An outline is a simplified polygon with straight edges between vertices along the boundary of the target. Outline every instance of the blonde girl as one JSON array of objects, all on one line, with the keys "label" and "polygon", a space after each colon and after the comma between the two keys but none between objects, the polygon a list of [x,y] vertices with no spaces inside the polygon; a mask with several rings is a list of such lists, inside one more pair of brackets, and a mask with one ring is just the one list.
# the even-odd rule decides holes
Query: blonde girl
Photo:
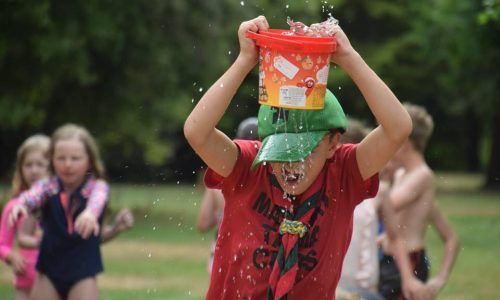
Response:
[{"label": "blonde girl", "polygon": [[40,207],[42,217],[41,222],[43,233],[38,260],[36,266],[38,272],[30,299],[91,299],[98,299],[96,277],[103,269],[100,251],[100,239],[99,235],[102,218],[102,213],[108,198],[108,184],[103,180],[104,174],[104,169],[95,140],[85,128],[74,124],[66,124],[57,129],[52,136],[50,151],[50,167],[55,176],[37,183],[31,188],[19,196],[19,203],[15,205],[10,216],[11,222],[30,211]]},{"label": "blonde girl", "polygon": [[[15,291],[13,299],[20,300],[28,299],[35,280],[36,271],[35,266],[38,254],[38,249],[28,249],[20,247],[18,252],[13,247],[15,238],[19,233],[25,222],[31,222],[32,216],[18,219],[11,227],[8,223],[8,217],[18,200],[17,196],[22,192],[26,190],[34,183],[39,180],[48,176],[49,172],[49,155],[50,137],[39,134],[28,138],[22,143],[17,152],[17,156],[12,184],[12,197],[6,204],[2,212],[0,227],[0,258],[8,264],[12,269],[15,275],[14,282]],[[39,240],[39,235],[35,232],[27,238],[34,240]]]}]

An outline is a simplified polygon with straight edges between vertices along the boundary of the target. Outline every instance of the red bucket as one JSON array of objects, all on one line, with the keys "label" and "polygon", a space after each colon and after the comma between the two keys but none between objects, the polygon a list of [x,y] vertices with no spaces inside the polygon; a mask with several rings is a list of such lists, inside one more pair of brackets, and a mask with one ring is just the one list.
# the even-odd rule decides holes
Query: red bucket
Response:
[{"label": "red bucket", "polygon": [[248,37],[255,40],[260,49],[259,66],[259,104],[295,109],[323,109],[329,69],[330,56],[336,49],[336,42],[335,37],[313,37],[292,35],[291,31],[272,29],[268,31],[258,33],[252,32],[247,33]]}]

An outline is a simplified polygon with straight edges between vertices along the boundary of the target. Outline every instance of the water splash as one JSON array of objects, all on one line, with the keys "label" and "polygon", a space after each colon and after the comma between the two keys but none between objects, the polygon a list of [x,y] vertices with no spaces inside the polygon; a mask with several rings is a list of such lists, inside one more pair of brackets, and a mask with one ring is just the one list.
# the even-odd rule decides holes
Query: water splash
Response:
[{"label": "water splash", "polygon": [[299,35],[317,37],[324,37],[333,36],[336,32],[338,27],[339,21],[330,15],[326,21],[319,23],[315,23],[310,26],[308,26],[303,23],[298,21],[294,22],[291,18],[287,17],[287,22],[290,27],[290,31],[295,35]]}]

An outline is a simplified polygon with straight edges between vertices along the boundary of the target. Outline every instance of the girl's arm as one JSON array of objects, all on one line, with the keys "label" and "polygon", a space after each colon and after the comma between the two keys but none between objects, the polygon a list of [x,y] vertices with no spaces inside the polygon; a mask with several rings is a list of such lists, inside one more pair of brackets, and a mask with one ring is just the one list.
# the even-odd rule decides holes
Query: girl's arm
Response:
[{"label": "girl's arm", "polygon": [[12,212],[12,208],[17,204],[18,200],[14,199],[8,202],[4,208],[2,212],[0,223],[0,259],[6,262],[13,269],[14,273],[19,274],[24,273],[25,267],[24,260],[19,254],[19,253],[13,250],[13,244],[17,228],[17,223],[12,224],[12,227],[9,223],[9,217]]},{"label": "girl's arm", "polygon": [[11,227],[20,217],[26,217],[29,209],[30,211],[42,206],[50,196],[55,195],[58,191],[58,184],[56,178],[51,178],[49,179],[43,179],[36,182],[31,186],[29,190],[22,192],[18,197],[18,202],[13,206],[11,211],[8,217],[8,223]]},{"label": "girl's arm", "polygon": [[98,218],[99,218],[109,198],[109,185],[104,180],[100,179],[95,181],[94,185],[92,186],[92,190],[87,203],[87,208]]},{"label": "girl's arm", "polygon": [[184,125],[184,135],[191,146],[204,162],[213,170],[221,176],[226,177],[230,175],[238,157],[238,150],[236,145],[222,132],[215,128],[226,111],[233,97],[247,75],[257,63],[258,55],[258,50],[254,41],[246,37],[246,32],[251,31],[256,32],[260,30],[267,30],[269,26],[265,17],[261,16],[252,20],[242,23],[239,28],[238,33],[240,48],[240,53],[238,57],[231,67],[210,87],[197,104],[188,117]]},{"label": "girl's arm", "polygon": [[18,201],[12,198],[5,206],[3,210],[1,215],[0,232],[0,259],[6,261],[7,257],[12,251],[14,238],[16,233],[16,229],[17,223],[10,225],[8,220],[11,213],[13,207]]},{"label": "girl's arm", "polygon": [[23,225],[18,233],[18,243],[22,248],[35,249],[39,248],[40,242],[40,236],[36,235],[38,221],[33,215],[29,215],[25,220]]},{"label": "girl's arm", "polygon": [[107,183],[103,179],[99,179],[94,181],[90,181],[86,184],[90,184],[86,188],[90,189],[90,194],[87,201],[87,206],[85,210],[76,218],[75,225],[75,231],[79,234],[85,239],[89,237],[91,234],[98,235],[100,231],[98,220],[104,208],[107,203],[109,195],[109,187]]},{"label": "girl's arm", "polygon": [[133,215],[129,209],[123,208],[116,215],[114,224],[105,226],[102,231],[101,235],[101,239],[102,243],[106,243],[113,239],[121,233],[133,227],[134,223],[134,219]]}]

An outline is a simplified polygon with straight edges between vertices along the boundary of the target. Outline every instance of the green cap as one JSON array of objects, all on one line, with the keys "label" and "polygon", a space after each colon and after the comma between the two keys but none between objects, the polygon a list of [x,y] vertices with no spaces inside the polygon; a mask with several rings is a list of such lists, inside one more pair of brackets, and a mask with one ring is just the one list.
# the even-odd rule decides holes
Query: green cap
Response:
[{"label": "green cap", "polygon": [[327,90],[326,92],[324,109],[318,110],[305,110],[287,109],[263,105],[261,105],[258,116],[258,131],[259,137],[263,140],[262,145],[251,167],[253,167],[262,162],[287,162],[300,161],[309,155],[316,147],[327,132],[332,129],[338,129],[345,131],[347,125],[347,121],[342,108],[338,101],[331,91]]}]

